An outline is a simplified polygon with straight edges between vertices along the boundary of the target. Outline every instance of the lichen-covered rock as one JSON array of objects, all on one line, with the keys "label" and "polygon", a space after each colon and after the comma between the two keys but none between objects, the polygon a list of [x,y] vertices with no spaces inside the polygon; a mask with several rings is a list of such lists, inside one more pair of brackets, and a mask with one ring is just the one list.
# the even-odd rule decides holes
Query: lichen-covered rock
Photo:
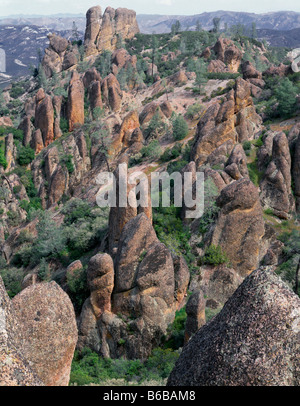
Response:
[{"label": "lichen-covered rock", "polygon": [[300,386],[300,346],[299,342],[300,320],[300,299],[271,270],[261,268],[252,273],[243,283],[225,305],[222,311],[215,318],[196,333],[184,348],[168,380],[168,386]]},{"label": "lichen-covered rock", "polygon": [[0,386],[44,386],[41,381],[30,367],[29,363],[25,360],[22,354],[17,351],[15,343],[13,339],[15,332],[18,328],[16,321],[13,314],[11,302],[7,294],[1,276],[0,279],[0,372]]},{"label": "lichen-covered rock", "polygon": [[251,181],[245,178],[232,183],[224,188],[221,192],[221,194],[217,200],[217,203],[221,210],[210,240],[213,245],[221,247],[227,255],[234,269],[242,276],[246,276],[258,267],[259,263],[260,241],[264,234],[264,225],[262,209],[260,204],[258,191]]},{"label": "lichen-covered rock", "polygon": [[245,154],[245,152],[241,144],[237,144],[232,151],[230,156],[226,164],[225,168],[225,172],[231,176],[234,180],[238,180],[243,177],[249,177],[248,169],[247,164],[247,158]]},{"label": "lichen-covered rock", "polygon": [[10,301],[7,295],[1,277],[0,280],[0,362],[1,368],[0,381],[1,385],[10,386],[67,386],[69,382],[71,364],[77,340],[77,330],[74,309],[69,297],[55,282],[32,285],[21,292]]},{"label": "lichen-covered rock", "polygon": [[69,383],[71,364],[77,340],[77,328],[73,306],[69,298],[55,282],[34,285],[24,290],[15,297],[12,302],[13,308],[13,314],[17,325],[21,327],[14,337],[17,347],[20,348],[24,357],[29,363],[40,379],[47,386],[65,386]]}]

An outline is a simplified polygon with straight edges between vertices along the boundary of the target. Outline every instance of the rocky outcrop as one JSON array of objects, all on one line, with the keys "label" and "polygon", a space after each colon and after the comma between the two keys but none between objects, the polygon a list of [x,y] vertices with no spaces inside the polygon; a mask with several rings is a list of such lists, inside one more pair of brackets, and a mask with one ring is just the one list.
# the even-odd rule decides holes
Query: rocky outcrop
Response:
[{"label": "rocky outcrop", "polygon": [[69,127],[70,132],[74,130],[76,126],[84,124],[84,88],[83,83],[79,74],[74,70],[70,83],[68,93],[68,103],[67,107]]},{"label": "rocky outcrop", "polygon": [[221,194],[217,200],[217,205],[222,209],[217,221],[210,240],[213,245],[221,247],[227,255],[233,268],[242,276],[246,276],[258,267],[260,255],[260,241],[264,234],[264,222],[257,188],[252,184],[250,180],[243,178],[225,187],[221,192]]},{"label": "rocky outcrop", "polygon": [[272,155],[271,160],[264,174],[264,177],[261,183],[261,202],[265,208],[271,208],[274,214],[280,218],[287,219],[292,211],[294,210],[294,200],[291,189],[291,158],[288,140],[284,133],[279,133],[273,138]]},{"label": "rocky outcrop", "polygon": [[214,266],[205,265],[200,267],[199,274],[195,275],[190,284],[189,290],[193,292],[202,291],[206,299],[206,307],[214,309],[221,309],[243,281],[243,277],[239,275],[235,269],[229,268],[224,265]]},{"label": "rocky outcrop", "polygon": [[139,30],[136,18],[136,14],[134,11],[123,8],[114,9],[108,6],[102,16],[102,11],[100,5],[89,9],[86,15],[86,27],[84,44],[85,46],[85,52],[87,56],[98,53],[104,50],[113,50],[117,49],[119,42],[123,40],[133,38],[135,34],[139,32]]},{"label": "rocky outcrop", "polygon": [[0,381],[0,386],[43,386],[43,384],[36,374],[30,367],[28,362],[26,361],[21,353],[17,351],[13,338],[15,332],[18,327],[14,318],[11,302],[6,292],[2,279],[0,278],[0,364],[1,368]]},{"label": "rocky outcrop", "polygon": [[97,319],[106,311],[111,311],[111,296],[114,286],[114,267],[112,258],[107,254],[98,254],[91,258],[89,262],[87,273],[87,279],[89,288],[91,293],[90,300],[94,313]]},{"label": "rocky outcrop", "polygon": [[90,107],[92,114],[94,111],[94,109],[98,107],[101,108],[103,107],[101,89],[101,77],[99,73],[97,72],[96,68],[92,68],[88,70],[84,73],[83,79],[83,83],[86,90],[87,88],[89,103],[90,101]]},{"label": "rocky outcrop", "polygon": [[161,342],[162,337],[166,334],[168,325],[174,320],[176,309],[181,308],[184,304],[190,276],[188,268],[183,258],[173,258],[170,252],[165,245],[159,242],[151,223],[144,213],[128,220],[121,232],[113,265],[111,257],[106,254],[99,254],[91,259],[88,269],[88,279],[91,290],[91,296],[85,303],[81,314],[79,326],[79,349],[87,345],[100,353],[105,357],[113,358],[146,359],[154,348]]},{"label": "rocky outcrop", "polygon": [[203,292],[199,291],[191,296],[188,301],[186,307],[187,319],[185,329],[185,342],[188,342],[192,335],[196,333],[206,322],[205,309],[206,305],[206,301],[204,297]]},{"label": "rocky outcrop", "polygon": [[225,305],[220,314],[196,333],[184,348],[168,380],[168,386],[293,386],[298,386],[300,382],[299,360],[300,356],[299,340],[300,312],[300,299],[270,269],[258,269],[247,278]]},{"label": "rocky outcrop", "polygon": [[101,89],[104,101],[111,109],[112,111],[116,111],[120,110],[123,94],[118,81],[116,77],[112,73],[102,80],[101,85]]},{"label": "rocky outcrop", "polygon": [[225,172],[235,180],[238,180],[244,177],[249,177],[248,169],[247,164],[247,158],[245,154],[244,150],[241,144],[237,144],[232,151],[227,162],[225,166]]},{"label": "rocky outcrop", "polygon": [[73,306],[69,298],[55,282],[34,285],[22,291],[11,302],[7,296],[0,278],[0,330],[0,358],[4,365],[4,373],[1,373],[0,381],[6,385],[19,386],[35,385],[58,386],[67,386],[69,382],[71,364],[77,340],[77,330]]},{"label": "rocky outcrop", "polygon": [[195,161],[198,167],[208,162],[212,156],[215,156],[218,149],[230,145],[231,150],[226,147],[226,154],[221,153],[219,158],[213,164],[217,164],[219,160],[224,162],[222,156],[230,154],[233,148],[236,143],[243,143],[244,141],[254,139],[259,132],[262,121],[260,117],[256,113],[250,93],[250,87],[248,83],[239,77],[236,82],[235,89],[229,92],[222,104],[218,102],[211,105],[200,120],[197,128],[197,132],[191,154],[191,159]]},{"label": "rocky outcrop", "polygon": [[295,150],[293,160],[293,166],[292,171],[294,182],[294,187],[296,200],[297,210],[299,213],[300,209],[300,131],[295,145]]},{"label": "rocky outcrop", "polygon": [[38,92],[36,96],[35,122],[35,127],[41,131],[44,146],[47,146],[54,141],[54,112],[51,95],[46,95],[42,87]]},{"label": "rocky outcrop", "polygon": [[292,69],[290,65],[286,65],[282,63],[281,64],[277,66],[273,65],[266,70],[263,74],[265,76],[273,76],[273,77],[277,76],[284,77],[288,75],[289,74],[293,73]]},{"label": "rocky outcrop", "polygon": [[[110,254],[113,255],[116,251],[118,244],[119,239],[123,229],[126,224],[132,219],[141,213],[145,213],[148,218],[152,221],[152,210],[151,201],[149,195],[148,207],[132,207],[131,205],[127,205],[127,207],[120,207],[119,201],[117,201],[116,207],[112,207],[110,211],[109,220],[109,236],[108,234],[109,250]],[[119,180],[120,172],[118,167],[114,173],[116,180],[116,195],[119,196]],[[127,199],[129,193],[134,189],[134,185],[127,184]],[[127,165],[125,171],[120,174],[122,178],[127,172]],[[127,164],[127,160],[125,160],[125,164]]]},{"label": "rocky outcrop", "polygon": [[8,134],[5,138],[5,158],[7,163],[6,172],[10,172],[16,166],[17,150],[16,146],[14,144],[14,139],[13,134]]},{"label": "rocky outcrop", "polygon": [[218,60],[225,64],[229,71],[234,73],[238,72],[239,67],[241,63],[242,57],[242,53],[232,41],[226,38],[220,37],[217,42],[213,48],[214,53],[215,52],[217,60]]},{"label": "rocky outcrop", "polygon": [[23,145],[25,146],[29,145],[32,139],[32,133],[34,128],[33,125],[31,121],[31,117],[26,115],[22,120],[18,128],[19,129],[24,133],[23,141]]},{"label": "rocky outcrop", "polygon": [[45,54],[42,61],[42,66],[47,78],[49,78],[55,73],[59,73],[63,70],[68,69],[76,64],[78,60],[75,51],[70,50],[71,44],[67,39],[63,38],[58,35],[54,34],[49,34],[49,46],[45,50]]}]

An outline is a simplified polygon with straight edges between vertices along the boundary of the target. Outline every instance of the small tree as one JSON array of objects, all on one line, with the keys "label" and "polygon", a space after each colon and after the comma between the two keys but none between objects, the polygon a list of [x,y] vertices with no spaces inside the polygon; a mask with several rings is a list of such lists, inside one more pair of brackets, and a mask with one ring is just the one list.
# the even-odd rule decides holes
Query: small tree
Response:
[{"label": "small tree", "polygon": [[278,108],[277,110],[280,116],[287,117],[294,113],[296,108],[296,101],[297,91],[293,84],[288,78],[284,78],[281,82],[279,86],[275,89],[275,95],[278,101]]},{"label": "small tree", "polygon": [[73,21],[72,30],[72,37],[77,43],[79,40],[79,35],[78,28],[75,22],[76,21]]},{"label": "small tree", "polygon": [[221,18],[215,17],[213,20],[213,28],[214,26],[213,30],[215,33],[219,33],[220,29],[220,26]]},{"label": "small tree", "polygon": [[199,32],[202,30],[202,26],[201,25],[200,20],[197,20],[196,27],[196,31]]},{"label": "small tree", "polygon": [[185,138],[187,136],[189,129],[188,125],[184,119],[180,114],[179,116],[177,116],[173,123],[173,136],[175,140],[181,140]]},{"label": "small tree", "polygon": [[39,86],[45,90],[46,92],[48,88],[48,81],[44,70],[42,65],[40,63],[38,70],[38,75],[37,77]]}]

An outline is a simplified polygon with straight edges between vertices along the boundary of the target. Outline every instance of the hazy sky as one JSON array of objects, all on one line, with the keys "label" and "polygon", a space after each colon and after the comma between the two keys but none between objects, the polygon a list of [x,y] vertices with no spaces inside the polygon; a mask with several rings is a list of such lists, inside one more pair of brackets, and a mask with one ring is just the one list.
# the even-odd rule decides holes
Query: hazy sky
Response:
[{"label": "hazy sky", "polygon": [[107,0],[109,1],[89,0],[0,0],[0,15],[3,16],[15,14],[45,14],[68,13],[85,13],[89,7],[100,4],[104,12],[105,7],[109,5],[115,8],[124,7],[134,9],[139,14],[183,14],[187,15],[198,14],[207,11],[227,10],[230,11],[242,11],[259,13],[273,11],[290,10],[300,12],[300,4],[299,0],[253,0],[249,1],[233,0],[212,0],[208,1],[194,0]]}]

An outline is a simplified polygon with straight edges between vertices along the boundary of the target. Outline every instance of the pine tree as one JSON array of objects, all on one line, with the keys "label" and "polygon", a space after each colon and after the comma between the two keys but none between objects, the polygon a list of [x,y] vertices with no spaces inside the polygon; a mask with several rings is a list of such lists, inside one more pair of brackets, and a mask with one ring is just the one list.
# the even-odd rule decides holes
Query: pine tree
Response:
[{"label": "pine tree", "polygon": [[281,117],[287,117],[294,113],[296,108],[296,101],[297,91],[293,84],[288,78],[284,78],[281,82],[279,86],[275,89],[275,95],[278,101],[278,108],[277,110]]}]

